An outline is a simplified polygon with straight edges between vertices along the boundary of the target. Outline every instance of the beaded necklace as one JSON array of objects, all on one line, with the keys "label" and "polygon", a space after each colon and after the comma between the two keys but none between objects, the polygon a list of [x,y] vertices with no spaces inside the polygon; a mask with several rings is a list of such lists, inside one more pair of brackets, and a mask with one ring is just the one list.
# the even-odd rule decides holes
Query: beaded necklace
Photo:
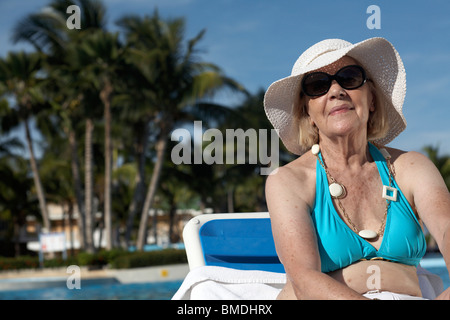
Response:
[{"label": "beaded necklace", "polygon": [[389,186],[383,185],[382,197],[386,200],[386,205],[382,223],[378,231],[371,230],[367,229],[363,230],[359,230],[350,218],[346,212],[345,209],[340,200],[347,195],[345,186],[343,184],[336,181],[329,172],[325,164],[319,156],[320,150],[320,146],[316,144],[312,146],[311,151],[316,157],[323,168],[329,181],[329,190],[332,198],[335,199],[343,215],[356,233],[361,237],[365,239],[373,239],[383,236],[388,212],[390,204],[390,201],[397,201],[397,194],[398,190],[392,186],[393,177],[395,173],[393,166],[390,161],[391,156],[386,149],[377,147],[386,160],[389,173]]}]

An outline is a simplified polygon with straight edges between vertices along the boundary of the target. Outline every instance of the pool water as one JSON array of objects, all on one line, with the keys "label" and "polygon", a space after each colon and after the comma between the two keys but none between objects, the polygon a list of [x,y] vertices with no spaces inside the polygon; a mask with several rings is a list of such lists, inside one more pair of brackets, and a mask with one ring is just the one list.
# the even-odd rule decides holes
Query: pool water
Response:
[{"label": "pool water", "polygon": [[449,287],[450,287],[450,280],[448,272],[446,268],[444,267],[426,267],[425,269],[435,274],[439,275],[443,282],[443,284],[444,290]]},{"label": "pool water", "polygon": [[18,290],[0,291],[0,300],[170,300],[181,285],[183,281],[175,281],[171,282],[145,283],[122,284],[118,282],[114,283],[96,283],[85,285],[82,284],[81,289],[75,289],[69,290],[65,285],[61,286],[34,289]]},{"label": "pool water", "polygon": [[425,257],[421,262],[420,265],[425,269],[437,275],[442,279],[443,283],[444,290],[450,287],[450,280],[448,270],[447,270],[445,262],[442,256],[438,253],[428,253]]},{"label": "pool water", "polygon": [[[0,290],[0,300],[170,300],[180,287],[182,283],[182,280],[167,282],[141,283],[123,284],[115,279],[92,279],[90,280],[84,280],[81,285],[81,289],[68,289],[65,281],[57,281],[39,282],[34,289]],[[421,265],[429,271],[440,276],[443,281],[444,289],[450,287],[450,279],[444,261],[441,256],[434,257],[430,255],[430,258],[422,260]],[[18,282],[13,286],[17,288],[26,281],[22,280],[12,280]]]}]

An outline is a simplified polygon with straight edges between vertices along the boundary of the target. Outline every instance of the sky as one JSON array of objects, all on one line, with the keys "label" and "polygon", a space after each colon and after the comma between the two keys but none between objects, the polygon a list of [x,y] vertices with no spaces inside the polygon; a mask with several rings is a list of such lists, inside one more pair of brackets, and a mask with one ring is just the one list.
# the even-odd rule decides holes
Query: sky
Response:
[{"label": "sky", "polygon": [[[314,44],[327,38],[340,38],[354,43],[373,37],[384,37],[392,43],[402,57],[407,75],[407,91],[403,111],[408,124],[406,130],[389,145],[400,149],[419,151],[426,145],[438,146],[441,155],[450,155],[450,0],[411,0],[407,1],[378,0],[213,0],[103,0],[107,8],[108,29],[116,31],[115,21],[126,14],[151,15],[157,7],[162,18],[175,18],[184,17],[186,21],[186,40],[194,37],[204,28],[207,32],[199,44],[201,60],[218,65],[226,75],[238,81],[254,94],[260,89],[266,90],[272,82],[289,75],[293,65],[301,53]],[[23,44],[14,44],[10,41],[11,31],[19,19],[44,7],[50,0],[0,0],[0,56],[4,57],[7,52],[30,48]],[[377,5],[380,9],[380,29],[368,29],[366,22],[373,14],[366,11],[370,5]],[[221,99],[231,103],[233,97],[228,96]]]}]

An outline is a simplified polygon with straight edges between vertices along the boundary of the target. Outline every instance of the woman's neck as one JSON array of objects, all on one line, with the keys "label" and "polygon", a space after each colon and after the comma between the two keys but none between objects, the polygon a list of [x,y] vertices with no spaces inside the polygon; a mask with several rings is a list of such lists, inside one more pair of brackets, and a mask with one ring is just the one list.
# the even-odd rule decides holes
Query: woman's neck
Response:
[{"label": "woman's neck", "polygon": [[320,149],[324,158],[330,168],[338,168],[353,167],[357,166],[361,167],[370,160],[370,155],[368,149],[367,138],[362,139],[340,138],[329,139],[325,137],[320,137]]}]

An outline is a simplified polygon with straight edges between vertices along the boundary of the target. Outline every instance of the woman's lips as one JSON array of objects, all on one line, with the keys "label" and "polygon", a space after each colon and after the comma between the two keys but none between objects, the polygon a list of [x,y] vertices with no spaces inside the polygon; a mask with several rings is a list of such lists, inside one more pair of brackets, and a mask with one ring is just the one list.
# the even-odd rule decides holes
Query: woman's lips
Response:
[{"label": "woman's lips", "polygon": [[344,113],[350,110],[351,110],[355,109],[350,106],[346,105],[341,105],[339,106],[334,107],[330,110],[329,115],[331,115],[331,116],[339,114]]}]

